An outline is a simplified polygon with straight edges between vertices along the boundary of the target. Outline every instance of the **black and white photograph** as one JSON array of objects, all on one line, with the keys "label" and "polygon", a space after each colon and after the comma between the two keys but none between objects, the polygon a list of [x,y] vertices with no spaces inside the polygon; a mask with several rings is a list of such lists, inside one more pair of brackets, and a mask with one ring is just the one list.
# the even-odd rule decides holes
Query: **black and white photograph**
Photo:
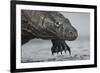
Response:
[{"label": "black and white photograph", "polygon": [[12,40],[15,39],[15,41],[12,41],[12,49],[11,47],[12,54],[11,61],[16,65],[11,64],[12,72],[15,68],[15,71],[32,71],[51,70],[64,69],[81,68],[92,67],[96,67],[96,22],[96,6],[82,5],[67,4],[53,3],[33,2],[17,1],[12,1],[12,14],[11,18],[12,24],[11,23],[12,29]]},{"label": "black and white photograph", "polygon": [[61,61],[78,60],[85,60],[90,59],[90,14],[88,13],[70,12],[51,11],[44,11],[26,10],[21,10],[21,40],[22,46],[21,51],[22,55],[21,56],[21,61],[22,63],[35,62],[55,61]]}]

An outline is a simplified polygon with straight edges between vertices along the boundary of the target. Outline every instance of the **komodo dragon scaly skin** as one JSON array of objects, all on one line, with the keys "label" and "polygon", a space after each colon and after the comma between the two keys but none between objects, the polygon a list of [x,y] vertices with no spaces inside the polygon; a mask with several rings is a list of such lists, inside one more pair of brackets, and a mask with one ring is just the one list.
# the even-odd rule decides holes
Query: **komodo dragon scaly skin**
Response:
[{"label": "komodo dragon scaly skin", "polygon": [[65,43],[65,40],[70,41],[71,41],[75,40],[78,36],[77,30],[72,26],[69,20],[70,19],[65,18],[60,12],[56,11],[44,11],[28,10],[21,10],[21,34],[22,44],[23,44],[29,41],[30,40],[35,38],[40,39],[46,39],[51,40],[52,44],[53,45],[51,49],[52,55],[55,53],[57,53],[58,55],[59,51],[62,55],[63,50],[66,54],[66,51],[69,51],[70,55],[71,53],[70,47]]}]

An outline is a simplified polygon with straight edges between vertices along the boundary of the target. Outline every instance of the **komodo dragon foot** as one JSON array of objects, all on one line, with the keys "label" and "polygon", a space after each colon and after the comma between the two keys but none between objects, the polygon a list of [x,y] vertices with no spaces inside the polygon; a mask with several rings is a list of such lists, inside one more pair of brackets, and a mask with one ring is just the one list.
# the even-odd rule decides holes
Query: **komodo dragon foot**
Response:
[{"label": "komodo dragon foot", "polygon": [[52,55],[54,55],[54,53],[57,53],[58,55],[59,51],[62,55],[63,50],[66,54],[66,51],[69,51],[69,54],[71,54],[71,52],[70,48],[66,43],[64,40],[60,40],[55,39],[51,40],[52,41],[52,45],[53,45],[51,49]]}]

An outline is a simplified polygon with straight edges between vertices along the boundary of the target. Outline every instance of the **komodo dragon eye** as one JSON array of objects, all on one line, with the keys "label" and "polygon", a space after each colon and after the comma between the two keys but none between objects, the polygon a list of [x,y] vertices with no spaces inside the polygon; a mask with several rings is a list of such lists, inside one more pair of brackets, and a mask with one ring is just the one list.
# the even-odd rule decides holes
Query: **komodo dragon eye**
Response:
[{"label": "komodo dragon eye", "polygon": [[55,23],[56,27],[58,27],[62,24],[59,22],[57,22]]}]

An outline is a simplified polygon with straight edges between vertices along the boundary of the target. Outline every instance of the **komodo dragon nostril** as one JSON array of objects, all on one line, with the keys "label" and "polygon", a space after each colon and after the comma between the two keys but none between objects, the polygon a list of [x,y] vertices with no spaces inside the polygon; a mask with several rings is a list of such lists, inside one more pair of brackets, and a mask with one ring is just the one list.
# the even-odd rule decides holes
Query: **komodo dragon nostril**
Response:
[{"label": "komodo dragon nostril", "polygon": [[71,31],[68,32],[72,35],[74,33]]}]

